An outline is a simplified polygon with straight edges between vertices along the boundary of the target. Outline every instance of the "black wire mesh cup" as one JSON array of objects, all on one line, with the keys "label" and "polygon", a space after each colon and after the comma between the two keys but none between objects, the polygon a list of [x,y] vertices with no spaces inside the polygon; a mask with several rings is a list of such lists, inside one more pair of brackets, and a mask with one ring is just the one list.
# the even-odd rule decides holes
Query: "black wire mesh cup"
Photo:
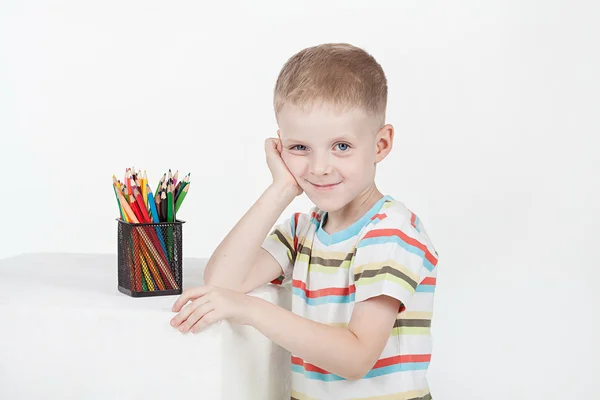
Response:
[{"label": "black wire mesh cup", "polygon": [[133,297],[141,297],[171,295],[177,295],[182,293],[182,226],[185,221],[132,224],[117,218],[118,224],[118,291]]}]

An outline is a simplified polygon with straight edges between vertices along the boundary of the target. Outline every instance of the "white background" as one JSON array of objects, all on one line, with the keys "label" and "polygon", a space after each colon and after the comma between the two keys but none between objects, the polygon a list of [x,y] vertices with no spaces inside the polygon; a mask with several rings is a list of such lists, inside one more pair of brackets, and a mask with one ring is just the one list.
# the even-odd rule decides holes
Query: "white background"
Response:
[{"label": "white background", "polygon": [[[598,95],[600,91],[598,39],[598,2],[537,1],[269,2],[117,1],[87,2],[68,0],[58,2],[13,0],[0,3],[0,167],[4,178],[0,188],[1,213],[0,258],[31,252],[115,253],[117,208],[111,185],[112,173],[122,178],[126,166],[147,169],[153,190],[161,174],[171,168],[192,176],[190,191],[178,217],[186,220],[184,251],[186,257],[206,257],[271,181],[263,153],[263,140],[278,130],[272,110],[272,94],[278,72],[288,58],[305,47],[326,42],[348,42],[367,49],[382,64],[389,81],[388,122],[396,126],[395,150],[379,167],[377,181],[381,190],[400,200],[421,217],[441,257],[434,324],[434,355],[428,376],[435,399],[537,399],[596,398],[599,391],[598,309],[600,190]],[[306,211],[311,203],[301,196],[286,211]]]}]

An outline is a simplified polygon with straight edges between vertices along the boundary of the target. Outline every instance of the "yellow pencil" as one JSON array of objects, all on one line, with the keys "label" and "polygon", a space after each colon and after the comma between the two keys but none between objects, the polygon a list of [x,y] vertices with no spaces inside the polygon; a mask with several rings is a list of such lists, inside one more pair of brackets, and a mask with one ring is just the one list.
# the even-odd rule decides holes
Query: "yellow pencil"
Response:
[{"label": "yellow pencil", "polygon": [[141,186],[142,191],[142,195],[147,211],[148,209],[148,205],[147,192],[146,185],[148,181],[146,171],[144,171],[144,175],[142,179]]}]

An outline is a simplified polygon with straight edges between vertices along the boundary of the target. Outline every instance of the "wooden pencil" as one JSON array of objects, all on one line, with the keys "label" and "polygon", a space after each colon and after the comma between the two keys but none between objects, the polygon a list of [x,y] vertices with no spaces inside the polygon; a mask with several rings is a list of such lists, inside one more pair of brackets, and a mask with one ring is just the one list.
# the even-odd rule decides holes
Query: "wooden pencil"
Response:
[{"label": "wooden pencil", "polygon": [[139,221],[130,206],[126,201],[123,195],[119,193],[119,200],[121,204],[131,223],[139,223]]},{"label": "wooden pencil", "polygon": [[146,206],[137,188],[135,188],[134,191],[134,196],[143,218],[143,222],[148,223],[152,222],[146,208]]},{"label": "wooden pencil", "polygon": [[189,184],[185,186],[181,194],[176,201],[175,208],[175,216],[176,216],[178,212],[180,207],[186,196],[190,186]]},{"label": "wooden pencil", "polygon": [[167,222],[167,196],[165,192],[163,191],[161,194],[161,206],[163,219],[162,222]]},{"label": "wooden pencil", "polygon": [[155,192],[154,195],[155,198],[159,197],[159,192],[166,177],[166,172],[160,179]]},{"label": "wooden pencil", "polygon": [[115,197],[118,205],[121,218],[121,220],[126,221],[126,219],[122,208],[119,201],[117,193],[118,187],[118,182],[115,176],[113,174],[113,188],[115,193]]},{"label": "wooden pencil", "polygon": [[148,205],[147,192],[146,185],[148,180],[146,171],[144,171],[144,173],[141,184],[142,193],[142,198],[144,202],[146,209],[148,209]]}]

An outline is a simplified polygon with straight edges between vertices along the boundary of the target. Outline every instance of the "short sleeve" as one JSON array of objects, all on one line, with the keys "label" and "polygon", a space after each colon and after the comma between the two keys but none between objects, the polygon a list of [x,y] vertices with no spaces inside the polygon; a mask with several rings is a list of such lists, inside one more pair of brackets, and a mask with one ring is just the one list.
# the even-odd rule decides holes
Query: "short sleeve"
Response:
[{"label": "short sleeve", "polygon": [[404,306],[410,300],[419,284],[431,273],[438,263],[438,256],[429,238],[407,223],[394,226],[393,221],[385,220],[371,228],[357,244],[355,257],[352,264],[355,288],[355,301],[358,302],[381,295],[386,295],[398,299]]},{"label": "short sleeve", "polygon": [[292,279],[293,266],[296,260],[297,248],[297,231],[299,212],[290,218],[286,219],[283,223],[276,225],[270,234],[266,238],[262,244],[262,248],[272,255],[282,268],[283,274],[277,279],[270,283],[281,284]]}]

